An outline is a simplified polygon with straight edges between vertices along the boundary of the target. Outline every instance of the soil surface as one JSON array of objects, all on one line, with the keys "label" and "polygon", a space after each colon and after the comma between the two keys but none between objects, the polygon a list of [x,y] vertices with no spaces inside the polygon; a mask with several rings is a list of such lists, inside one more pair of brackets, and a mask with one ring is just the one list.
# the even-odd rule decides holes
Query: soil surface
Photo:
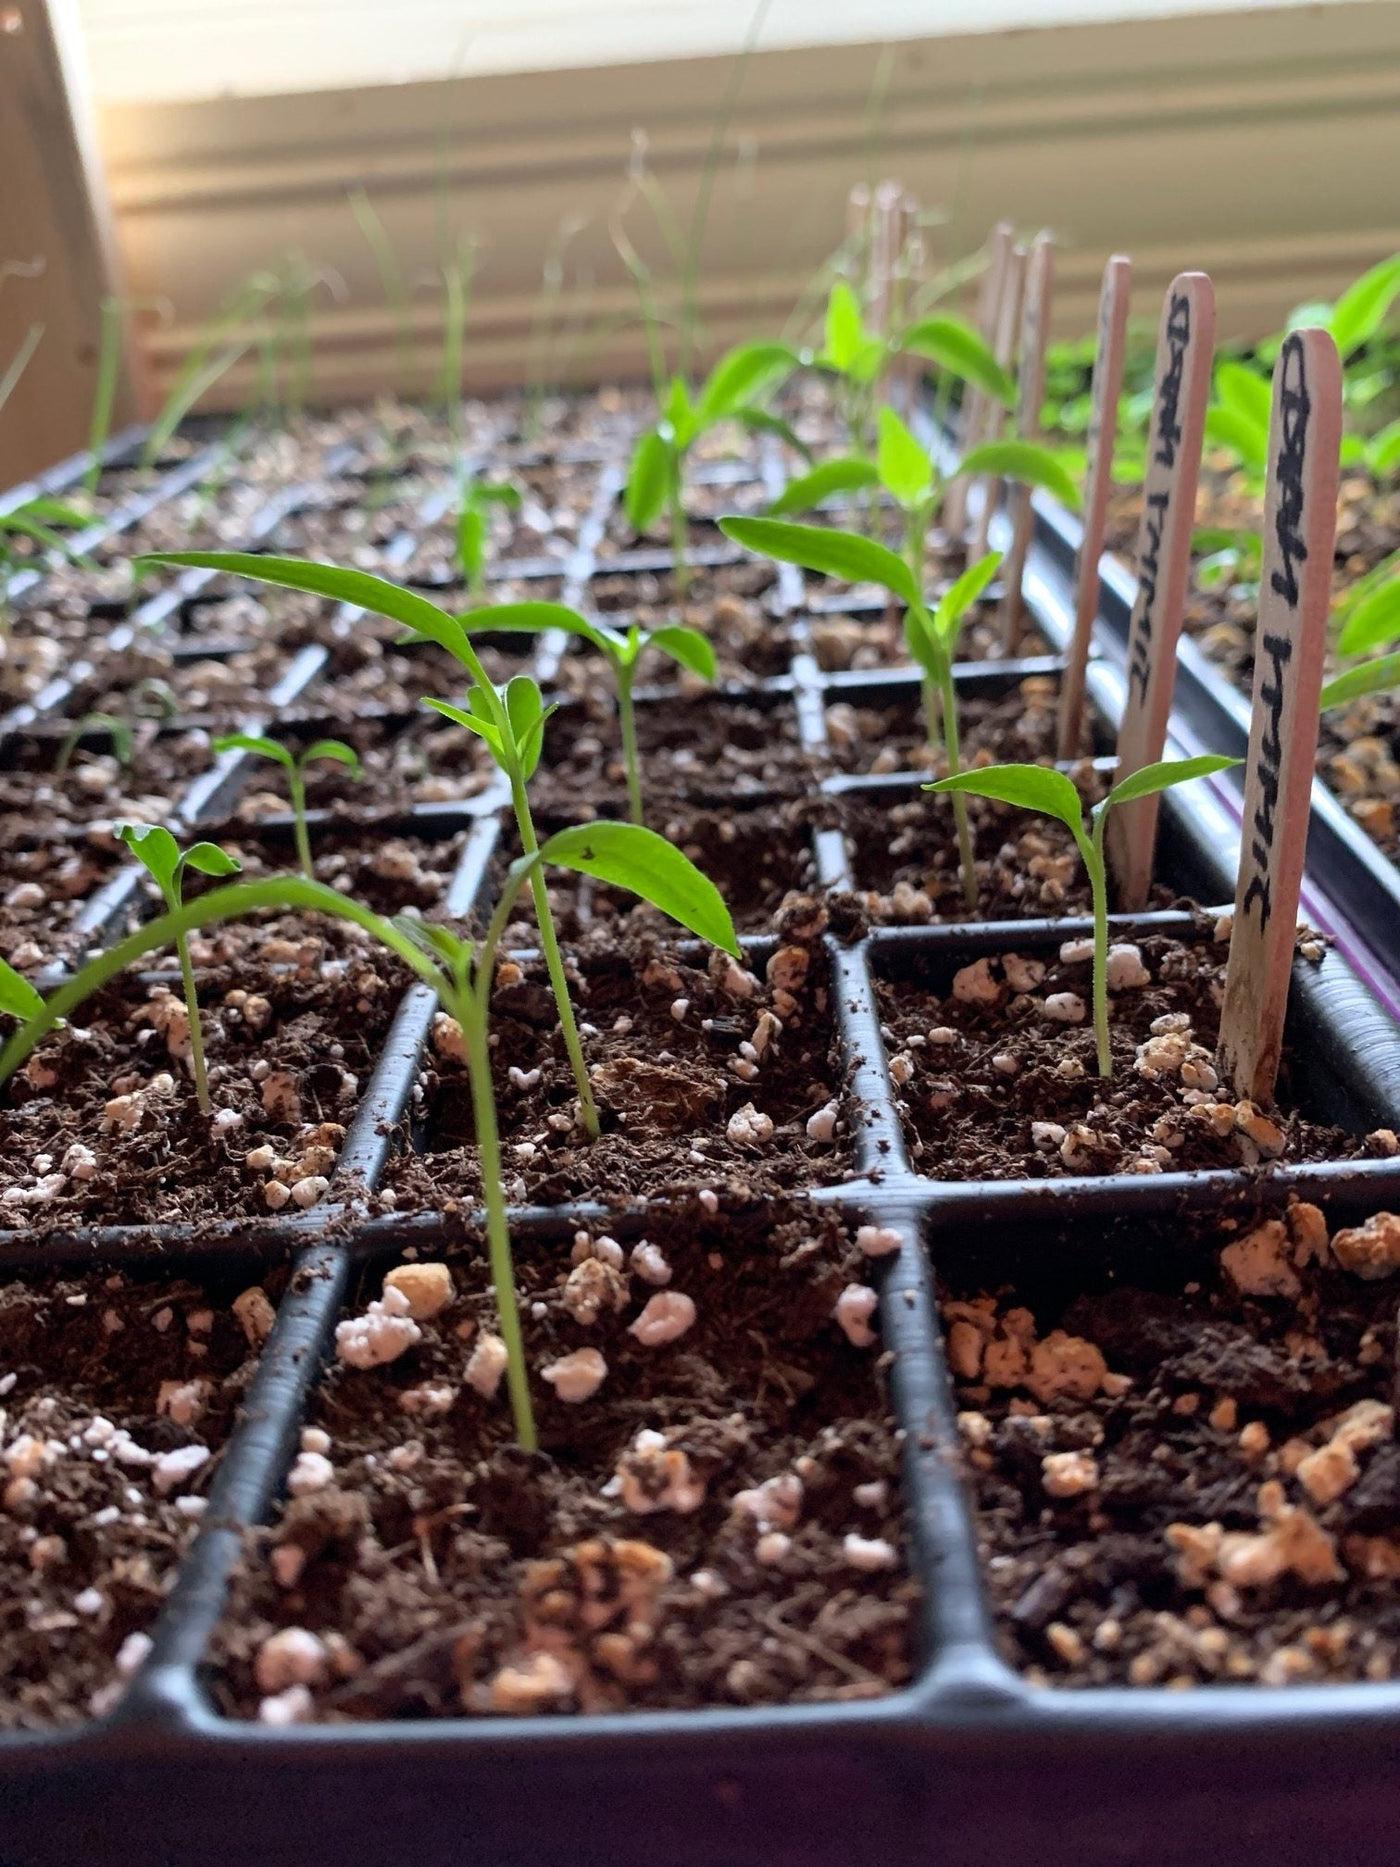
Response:
[{"label": "soil surface", "polygon": [[34,1729],[75,1722],[110,1709],[149,1646],[149,1631],[205,1508],[206,1494],[256,1360],[256,1351],[229,1306],[247,1282],[138,1279],[116,1273],[38,1283],[10,1282],[0,1288],[0,1579],[0,1727]]},{"label": "soil surface", "polygon": [[[1365,1281],[1338,1261],[1356,1259],[1346,1230],[1338,1256],[1327,1254],[1328,1224],[1315,1207],[1298,1207],[1289,1220],[1161,1241],[1161,1250],[1135,1248],[1112,1283],[1076,1276],[1073,1252],[1000,1288],[950,1277],[942,1309],[957,1389],[967,1477],[976,1505],[987,1580],[1004,1656],[1036,1681],[1061,1686],[1392,1680],[1400,1663],[1400,1448],[1395,1433],[1396,1299],[1394,1281]],[[1363,1227],[1363,1236],[1400,1241],[1400,1221],[1391,1216]],[[1369,1258],[1369,1278],[1394,1273],[1399,1257]]]},{"label": "soil surface", "polygon": [[1107,1082],[1098,1075],[1091,1019],[1091,942],[1066,943],[1057,950],[1005,955],[960,965],[956,958],[910,976],[880,979],[877,990],[913,1162],[918,1171],[935,1179],[1051,1177],[1256,1166],[1264,1162],[1351,1158],[1384,1151],[1382,1145],[1308,1119],[1295,1105],[1297,1060],[1285,1051],[1278,1109],[1263,1111],[1219,1088],[1213,1065],[1227,948],[1220,940],[1188,943],[1153,934],[1120,946],[1111,966],[1110,1032],[1114,1075]]},{"label": "soil surface", "polygon": [[[535,1371],[583,1348],[602,1355],[607,1374],[594,1395],[568,1405],[534,1374],[541,1451],[531,1458],[514,1447],[504,1389],[488,1400],[471,1386],[470,1359],[496,1314],[479,1254],[452,1256],[448,1304],[419,1325],[419,1339],[387,1367],[331,1366],[307,1416],[331,1470],[328,1483],[293,1499],[250,1549],[216,1640],[212,1690],[224,1712],[253,1718],[286,1678],[267,1658],[269,1638],[290,1628],[316,1636],[306,1690],[262,1715],[347,1720],[787,1703],[874,1697],[906,1681],[911,1671],[917,1594],[901,1552],[898,1443],[882,1392],[878,1345],[855,1347],[832,1318],[845,1285],[866,1280],[866,1263],[836,1215],[781,1208],[681,1206],[652,1212],[646,1240],[670,1278],[662,1291],[631,1268],[610,1269],[586,1232],[575,1244],[519,1252],[527,1358]],[[690,1299],[695,1320],[677,1339],[644,1347],[631,1326],[657,1296]],[[363,1298],[378,1297],[382,1270],[365,1278]]]}]

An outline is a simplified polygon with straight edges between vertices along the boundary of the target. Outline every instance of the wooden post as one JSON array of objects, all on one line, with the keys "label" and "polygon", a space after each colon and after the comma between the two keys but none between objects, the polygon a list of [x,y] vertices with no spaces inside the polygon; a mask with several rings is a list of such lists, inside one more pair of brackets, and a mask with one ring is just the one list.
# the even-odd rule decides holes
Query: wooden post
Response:
[{"label": "wooden post", "polygon": [[[1007,258],[1003,288],[998,310],[995,355],[1004,368],[1010,368],[1013,361],[1026,273],[1027,253],[1024,245],[1014,244]],[[969,560],[974,562],[987,554],[990,523],[999,498],[1000,480],[993,475],[980,478],[981,501],[974,524]],[[977,444],[993,442],[1000,434],[1004,411],[995,399],[987,398],[983,429]]]},{"label": "wooden post", "polygon": [[[1050,317],[1054,274],[1054,248],[1051,233],[1043,230],[1034,241],[1027,269],[1021,317],[1016,431],[1018,438],[1029,441],[1037,437],[1044,398],[1046,341]],[[1014,655],[1022,634],[1024,568],[1033,525],[1031,490],[1023,481],[1011,481],[1007,494],[1013,535],[1003,568],[1002,645],[1005,655]]]},{"label": "wooden post", "polygon": [[[1008,264],[1013,244],[1013,229],[1010,221],[1000,221],[991,230],[986,246],[988,258],[980,283],[976,314],[977,329],[989,347],[995,348],[1001,299],[1006,286]],[[984,392],[970,387],[964,396],[960,443],[964,454],[984,440],[988,400]],[[950,538],[961,539],[966,533],[968,481],[961,475],[954,479],[948,488],[943,507],[942,523]]]},{"label": "wooden post", "polygon": [[1097,345],[1092,379],[1084,503],[1083,538],[1077,563],[1075,624],[1061,686],[1058,722],[1058,757],[1065,761],[1078,756],[1082,726],[1086,668],[1100,592],[1100,568],[1108,500],[1111,492],[1118,405],[1124,368],[1131,281],[1131,261],[1124,255],[1110,257],[1104,272],[1099,304]]},{"label": "wooden post", "polygon": [[1342,375],[1332,336],[1320,329],[1304,329],[1286,338],[1274,370],[1260,596],[1256,631],[1253,709],[1245,781],[1242,846],[1218,1051],[1219,1072],[1237,1094],[1264,1103],[1271,1101],[1280,1061],[1311,803],[1330,603],[1339,474]]},{"label": "wooden post", "polygon": [[[1168,289],[1161,318],[1155,368],[1156,386],[1137,550],[1138,593],[1129,625],[1126,672],[1127,691],[1118,738],[1118,780],[1162,758],[1174,685],[1176,657],[1189,574],[1199,464],[1212,366],[1215,322],[1213,287],[1204,272],[1178,274]],[[1145,906],[1150,886],[1160,794],[1115,807],[1107,827],[1107,851],[1121,909],[1134,912]]]}]

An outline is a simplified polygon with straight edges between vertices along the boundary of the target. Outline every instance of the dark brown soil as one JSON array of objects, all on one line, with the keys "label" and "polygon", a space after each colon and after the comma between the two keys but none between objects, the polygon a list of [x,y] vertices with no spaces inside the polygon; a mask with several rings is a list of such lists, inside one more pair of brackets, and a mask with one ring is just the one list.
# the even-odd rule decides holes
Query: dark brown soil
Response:
[{"label": "dark brown soil", "polygon": [[[0,1641],[4,1655],[0,1726],[12,1729],[74,1723],[109,1708],[140,1658],[182,1552],[189,1542],[257,1356],[229,1305],[250,1280],[205,1285],[170,1279],[137,1281],[115,1274],[0,1287],[0,1368],[3,1372],[0,1537]],[[158,1457],[183,1448],[206,1448],[211,1457],[182,1474],[159,1467]]]},{"label": "dark brown soil", "polygon": [[[833,762],[842,770],[878,774],[914,770],[940,776],[947,769],[941,753],[932,752],[918,690],[911,684],[906,694],[893,699],[868,701],[827,698],[827,724]],[[959,699],[960,750],[963,764],[1003,762],[1041,762],[1056,758],[1056,699],[1058,683],[1053,677],[1037,675],[1019,681],[1014,692],[998,697],[966,695]]]},{"label": "dark brown soil", "polygon": [[1115,1283],[1075,1275],[1073,1254],[999,1290],[953,1279],[943,1304],[958,1387],[968,1479],[977,1505],[987,1580],[1004,1655],[1039,1683],[1190,1686],[1217,1683],[1393,1679],[1400,1660],[1400,1452],[1395,1435],[1396,1300],[1394,1287],[1305,1261],[1310,1239],[1328,1230],[1316,1208],[1303,1208],[1289,1229],[1274,1223],[1289,1295],[1244,1295],[1218,1253],[1241,1244],[1222,1226],[1208,1239],[1173,1237],[1157,1253],[1137,1249]]},{"label": "dark brown soil", "polygon": [[[1293,1161],[1353,1158],[1371,1151],[1363,1138],[1307,1120],[1295,1107],[1291,1057],[1286,1051],[1278,1110],[1252,1130],[1258,1111],[1216,1087],[1212,1065],[1228,946],[1206,940],[1190,945],[1154,934],[1135,941],[1151,983],[1113,992],[1110,1008],[1113,1078],[1098,1077],[1091,1018],[1091,967],[1088,956],[1065,963],[1054,950],[1037,956],[1044,976],[1026,976],[1019,991],[1006,978],[1006,957],[981,962],[955,983],[956,960],[878,984],[879,1006],[898,1072],[908,1072],[901,1093],[905,1125],[916,1170],[936,1179],[1033,1178],[1250,1166],[1271,1160]],[[1043,1008],[1066,993],[1078,1002],[1078,1016],[1068,1022],[1055,1020]],[[1190,1031],[1152,1031],[1159,1021],[1185,1018]],[[1181,1073],[1182,1036],[1201,1048]],[[992,1002],[968,1002],[958,990],[983,991]]]},{"label": "dark brown soil", "polygon": [[[201,1117],[180,1050],[184,1012],[176,974],[156,986],[129,972],[87,1003],[78,1022],[46,1041],[12,1081],[0,1112],[0,1224],[37,1230],[79,1223],[188,1222],[300,1209],[290,1194],[275,1206],[265,1192],[274,1177],[290,1188],[298,1176],[330,1178],[349,1121],[403,991],[403,976],[355,929],[321,921],[313,932],[295,921],[284,928],[242,927],[192,939],[215,1118]],[[272,1149],[269,1164],[248,1167],[245,1157],[263,1145]]]},{"label": "dark brown soil", "polygon": [[[648,1234],[696,1311],[695,1324],[673,1345],[641,1347],[628,1328],[654,1290],[637,1277],[616,1279],[624,1304],[585,1326],[564,1306],[568,1246],[518,1251],[531,1370],[585,1346],[602,1351],[608,1374],[596,1397],[567,1406],[533,1375],[542,1451],[531,1458],[514,1449],[504,1390],[488,1402],[462,1380],[473,1341],[495,1321],[480,1255],[454,1256],[451,1305],[423,1325],[421,1341],[388,1366],[365,1371],[335,1364],[313,1401],[309,1420],[328,1436],[333,1483],[293,1501],[248,1556],[215,1644],[214,1696],[225,1713],[251,1718],[267,1692],[254,1676],[260,1650],[277,1628],[300,1628],[326,1638],[329,1662],[313,1684],[309,1715],[326,1721],[867,1698],[905,1682],[911,1670],[916,1592],[900,1561],[899,1446],[883,1402],[875,1349],[852,1347],[831,1316],[841,1288],[868,1275],[839,1220],[794,1209],[740,1208],[712,1216],[693,1204],[657,1213]],[[615,1476],[642,1432],[665,1435],[660,1457],[704,1490],[691,1510],[635,1504],[679,1495],[660,1486],[616,1495]],[[794,1477],[801,1486],[795,1521],[767,1528],[735,1501],[742,1491]],[[847,1537],[889,1548],[889,1568],[854,1567]],[[428,1387],[445,1411],[422,1409]]]},{"label": "dark brown soil", "polygon": [[[574,1088],[542,962],[529,962],[520,981],[498,987],[493,1000],[495,1079],[509,1197],[515,1202],[553,1204],[586,1194],[616,1199],[667,1194],[681,1185],[772,1192],[841,1179],[849,1161],[848,1143],[809,1140],[805,1123],[844,1089],[820,948],[791,947],[776,977],[806,975],[792,999],[767,980],[738,997],[715,979],[728,973],[718,958],[711,973],[681,961],[664,945],[598,928],[578,953],[576,1007],[605,1133],[589,1145],[573,1127]],[[426,1151],[399,1149],[385,1179],[391,1198],[400,1208],[476,1199],[479,1181],[465,1068],[437,1038],[413,1135]],[[729,1124],[749,1104],[773,1125],[753,1139],[728,1135]],[[783,1027],[763,1048],[762,1015],[777,1011]],[[810,903],[785,919],[819,921]],[[757,1034],[760,1040],[757,1064],[742,1054]]]},{"label": "dark brown soil", "polygon": [[588,582],[587,603],[617,627],[634,620],[646,628],[679,621],[705,632],[715,648],[721,679],[776,676],[788,672],[793,644],[788,626],[773,615],[766,599],[777,580],[777,568],[769,562],[747,558],[731,565],[691,570],[684,593],[678,589],[673,572],[600,572]]}]

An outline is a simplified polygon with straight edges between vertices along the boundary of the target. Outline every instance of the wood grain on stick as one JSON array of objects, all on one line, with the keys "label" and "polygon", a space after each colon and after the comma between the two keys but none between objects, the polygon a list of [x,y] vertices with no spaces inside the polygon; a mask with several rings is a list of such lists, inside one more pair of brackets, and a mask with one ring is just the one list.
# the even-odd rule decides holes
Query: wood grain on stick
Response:
[{"label": "wood grain on stick", "polygon": [[1105,267],[1099,305],[1096,350],[1091,387],[1091,412],[1088,430],[1082,541],[1077,562],[1075,622],[1061,685],[1058,722],[1058,757],[1065,761],[1078,755],[1083,714],[1086,669],[1100,593],[1100,565],[1112,476],[1118,405],[1123,377],[1131,283],[1131,260],[1124,255],[1113,255]]},{"label": "wood grain on stick", "polygon": [[[1118,737],[1118,780],[1162,758],[1175,680],[1176,656],[1188,581],[1204,420],[1211,379],[1215,319],[1213,286],[1204,272],[1179,274],[1168,288],[1160,321],[1155,370],[1156,391],[1147,443],[1147,461],[1136,561],[1138,589],[1128,631],[1125,704]],[[1115,808],[1107,826],[1107,849],[1119,907],[1130,912],[1144,908],[1150,887],[1160,796],[1155,794]]]},{"label": "wood grain on stick", "polygon": [[[996,360],[1008,370],[1013,364],[1027,264],[1027,248],[1014,243],[1007,259],[999,304],[995,344]],[[975,561],[986,555],[991,521],[999,499],[1000,479],[996,476],[985,475],[979,477],[980,499],[974,523],[969,561]],[[999,401],[988,396],[983,432],[977,445],[995,441],[1001,433],[1004,411]]]},{"label": "wood grain on stick", "polygon": [[1319,328],[1296,331],[1285,340],[1274,371],[1252,715],[1245,782],[1241,855],[1218,1051],[1219,1074],[1238,1094],[1263,1103],[1272,1099],[1282,1048],[1313,784],[1333,566],[1341,432],[1342,374],[1332,336]]},{"label": "wood grain on stick", "polygon": [[[1034,241],[1027,267],[1020,324],[1018,390],[1015,424],[1017,438],[1027,441],[1037,440],[1044,397],[1046,341],[1052,306],[1054,275],[1054,248],[1052,236],[1043,230]],[[1011,481],[1008,493],[1008,506],[1012,529],[1011,541],[1002,570],[1004,593],[1002,603],[1002,652],[1014,655],[1022,634],[1024,569],[1033,525],[1031,488],[1022,481]]]},{"label": "wood grain on stick", "polygon": [[[991,230],[986,245],[987,262],[982,275],[976,308],[976,328],[989,348],[995,349],[1001,296],[1005,288],[1007,267],[1013,243],[1013,227],[1009,221],[1000,221]],[[988,398],[984,391],[969,385],[964,396],[961,429],[961,449],[965,453],[979,444],[985,435]],[[964,476],[957,476],[950,485],[944,502],[942,523],[951,538],[962,538],[966,532],[968,482]]]}]

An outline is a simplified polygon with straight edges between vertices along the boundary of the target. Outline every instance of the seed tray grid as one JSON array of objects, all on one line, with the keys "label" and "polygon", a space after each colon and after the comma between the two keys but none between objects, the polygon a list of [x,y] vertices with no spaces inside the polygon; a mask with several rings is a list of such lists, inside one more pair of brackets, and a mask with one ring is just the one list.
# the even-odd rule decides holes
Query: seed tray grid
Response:
[{"label": "seed tray grid", "polygon": [[[1278,1169],[1259,1180],[1231,1171],[1141,1179],[938,1183],[910,1170],[886,1068],[872,981],[883,968],[932,955],[1046,946],[1082,931],[1082,920],[877,930],[851,945],[825,939],[834,1006],[848,1068],[843,1100],[855,1119],[858,1177],[789,1197],[840,1202],[900,1229],[904,1242],[882,1279],[881,1325],[893,1359],[893,1404],[906,1436],[906,1503],[914,1564],[927,1586],[922,1667],[910,1687],[867,1703],[513,1721],[492,1719],[269,1730],[222,1719],[204,1698],[198,1672],[245,1526],[265,1518],[288,1464],[298,1426],[356,1267],[418,1245],[461,1242],[474,1220],[429,1213],[368,1218],[353,1205],[224,1230],[219,1241],[167,1234],[159,1259],[174,1273],[233,1258],[293,1255],[293,1275],[243,1413],[223,1452],[206,1519],[184,1556],[147,1660],[114,1712],[75,1731],[0,1739],[0,1769],[22,1813],[37,1789],[75,1770],[113,1786],[134,1766],[159,1757],[222,1794],[250,1762],[270,1785],[285,1771],[311,1795],[351,1756],[363,1794],[411,1754],[422,1785],[446,1767],[500,1839],[507,1813],[492,1779],[508,1764],[514,1799],[528,1782],[564,1792],[625,1737],[635,1784],[695,1782],[719,1824],[709,1786],[730,1775],[753,1822],[765,1791],[809,1834],[815,1860],[844,1828],[813,1773],[863,1800],[865,1840],[889,1821],[867,1798],[891,1795],[906,1819],[885,1837],[893,1858],[923,1858],[920,1821],[959,1802],[948,1768],[976,1783],[991,1732],[1027,1758],[1064,1756],[1087,1728],[1119,1759],[1139,1768],[1146,1742],[1179,1761],[1198,1735],[1239,1730],[1241,1713],[1286,1758],[1303,1732],[1352,1741],[1400,1716],[1400,1687],[1291,1688],[1286,1701],[1249,1688],[1216,1688],[1187,1697],[1151,1690],[1060,1693],[1029,1686],[996,1655],[969,1505],[956,1469],[955,1400],[942,1358],[931,1265],[972,1226],[1050,1221],[1067,1231],[1148,1215],[1249,1211],[1296,1188],[1329,1199],[1338,1211],[1364,1210],[1400,1192],[1400,1168],[1386,1161]],[[430,993],[412,986],[403,998],[341,1156],[372,1188],[384,1167],[388,1127],[406,1102],[433,1010]],[[909,673],[822,674],[810,652],[800,577],[784,570],[778,592],[796,644],[789,677],[765,696],[774,705],[791,696],[804,750],[821,755],[828,699],[918,688]],[[1329,958],[1322,976],[1299,975],[1305,1021],[1333,1028],[1351,1086],[1374,1110],[1397,1106],[1393,1080],[1348,1048],[1347,1021],[1366,1000],[1342,964]],[[119,1227],[45,1242],[19,1233],[0,1243],[7,1270],[73,1262],[151,1264],[159,1228]],[[472,827],[443,907],[461,917],[482,905],[506,799],[488,794],[432,816],[438,832],[455,809]],[[517,1236],[553,1239],[602,1217],[625,1237],[645,1228],[646,1204],[619,1214],[591,1201],[511,1213]],[[908,796],[920,773],[824,779],[823,793]],[[816,830],[814,848],[821,885],[845,885],[850,865],[841,833]],[[588,577],[615,569],[582,549],[572,558],[565,601],[585,600]],[[236,784],[237,766],[185,805],[189,822],[202,821]],[[533,671],[548,683],[568,642],[562,635],[540,642]],[[613,462],[592,515],[595,543],[622,478]],[[1171,834],[1202,843],[1180,798],[1167,798]],[[1189,927],[1190,917],[1165,915],[1127,924]],[[554,1803],[539,1806],[546,1856]],[[745,940],[746,952],[758,963],[772,942]],[[960,670],[960,683],[987,682],[982,668]],[[676,1858],[702,1858],[678,1833]],[[426,827],[428,806],[414,808],[403,819]],[[989,678],[1012,680],[1031,670],[1012,666]],[[306,691],[304,680],[279,697],[282,706]],[[1208,872],[1219,851],[1194,848]],[[807,1806],[793,1817],[798,1777]]]}]

